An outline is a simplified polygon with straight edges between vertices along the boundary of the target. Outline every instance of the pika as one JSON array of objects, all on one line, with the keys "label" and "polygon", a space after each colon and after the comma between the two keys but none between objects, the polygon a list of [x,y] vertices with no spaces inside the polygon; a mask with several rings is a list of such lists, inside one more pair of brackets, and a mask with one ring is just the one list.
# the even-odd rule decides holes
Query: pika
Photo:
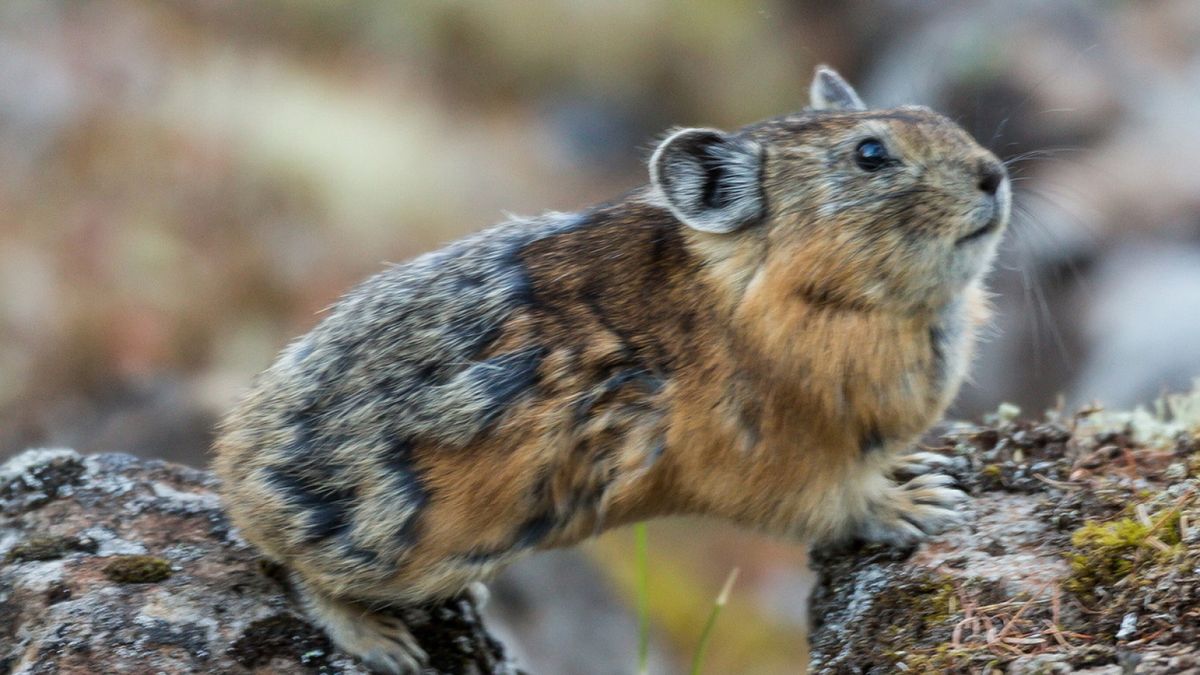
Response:
[{"label": "pika", "polygon": [[707,515],[808,544],[850,537],[905,545],[954,523],[964,496],[939,469],[939,456],[909,450],[917,437],[940,418],[965,376],[977,329],[988,315],[982,283],[1008,219],[1011,196],[1005,166],[949,119],[920,106],[868,111],[854,89],[832,70],[820,66],[812,82],[810,108],[728,132],[703,128],[678,129],[659,144],[649,161],[650,183],[616,201],[574,213],[513,220],[386,270],[347,293],[311,332],[288,346],[221,425],[215,463],[229,515],[247,540],[290,570],[308,612],[337,645],[382,673],[416,673],[426,658],[392,608],[451,597],[534,550],[571,545],[610,528],[668,515]]}]

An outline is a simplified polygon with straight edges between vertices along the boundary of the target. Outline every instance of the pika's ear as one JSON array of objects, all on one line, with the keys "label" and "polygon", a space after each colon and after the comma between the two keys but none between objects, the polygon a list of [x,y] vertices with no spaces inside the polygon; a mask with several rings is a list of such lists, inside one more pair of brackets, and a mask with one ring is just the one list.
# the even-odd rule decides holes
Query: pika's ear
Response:
[{"label": "pika's ear", "polygon": [[762,151],[759,145],[751,140],[733,137],[717,130],[692,128],[676,132],[661,142],[651,158],[649,166],[652,183],[660,189],[672,213],[688,226],[700,231],[712,233],[731,233],[762,217],[763,203],[761,180]]},{"label": "pika's ear", "polygon": [[810,106],[813,110],[824,111],[861,111],[866,110],[866,106],[853,87],[831,68],[825,65],[819,65],[816,69],[810,89]]}]

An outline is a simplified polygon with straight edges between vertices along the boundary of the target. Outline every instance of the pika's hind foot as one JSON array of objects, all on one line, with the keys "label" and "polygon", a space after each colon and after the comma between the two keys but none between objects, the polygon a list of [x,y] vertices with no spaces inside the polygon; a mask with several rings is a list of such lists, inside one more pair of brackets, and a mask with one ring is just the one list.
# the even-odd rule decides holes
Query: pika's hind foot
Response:
[{"label": "pika's hind foot", "polygon": [[872,505],[858,533],[862,539],[899,546],[908,546],[960,523],[963,518],[962,507],[969,497],[955,486],[956,481],[953,477],[937,472],[952,461],[940,455],[922,452],[898,458],[894,466],[894,473],[914,476],[902,484],[890,484],[884,493]]},{"label": "pika's hind foot", "polygon": [[388,675],[418,675],[427,663],[427,656],[415,640],[403,620],[388,613],[372,610],[361,604],[330,597],[304,588],[301,594],[310,617],[320,625],[337,647],[361,660],[374,671]]}]

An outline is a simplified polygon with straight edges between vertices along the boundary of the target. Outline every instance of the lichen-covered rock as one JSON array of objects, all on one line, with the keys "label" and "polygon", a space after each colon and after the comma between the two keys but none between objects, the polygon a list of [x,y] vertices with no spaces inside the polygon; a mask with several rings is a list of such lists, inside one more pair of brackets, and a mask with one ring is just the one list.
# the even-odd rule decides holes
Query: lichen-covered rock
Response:
[{"label": "lichen-covered rock", "polygon": [[1052,416],[1040,423],[995,420],[987,427],[957,426],[928,442],[953,458],[958,479],[974,496],[965,524],[909,551],[863,546],[815,551],[812,563],[822,578],[812,599],[811,673],[866,674],[906,672],[1046,674],[1071,673],[1200,673],[1200,430],[1200,407],[1193,406],[1185,423],[1168,423],[1163,415],[1117,417],[1090,410],[1074,417]]},{"label": "lichen-covered rock", "polygon": [[[0,466],[0,673],[325,673],[364,674],[368,672],[349,657],[338,653],[289,599],[285,576],[264,561],[231,529],[221,511],[211,475],[192,468],[120,455],[82,456],[67,450],[28,450]],[[417,638],[430,654],[434,673],[515,673],[500,645],[485,632],[470,600],[464,599],[406,612]]]}]

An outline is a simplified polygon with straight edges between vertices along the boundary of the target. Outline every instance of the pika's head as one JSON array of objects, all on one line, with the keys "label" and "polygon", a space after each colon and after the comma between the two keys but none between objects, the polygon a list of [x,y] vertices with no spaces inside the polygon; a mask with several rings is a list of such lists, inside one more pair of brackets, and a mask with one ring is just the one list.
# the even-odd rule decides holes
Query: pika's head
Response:
[{"label": "pika's head", "polygon": [[[926,108],[914,106],[869,111],[852,87],[831,69],[819,67],[811,86],[811,106],[799,113],[754,124],[733,132],[696,128],[679,130],[661,142],[650,162],[651,181],[672,213],[695,233],[689,237],[712,258],[722,258],[737,284],[769,283],[815,302],[902,310],[939,306],[985,274],[1008,219],[1011,197],[1005,166],[954,122]],[[727,262],[735,258],[740,261],[731,272]]]}]

